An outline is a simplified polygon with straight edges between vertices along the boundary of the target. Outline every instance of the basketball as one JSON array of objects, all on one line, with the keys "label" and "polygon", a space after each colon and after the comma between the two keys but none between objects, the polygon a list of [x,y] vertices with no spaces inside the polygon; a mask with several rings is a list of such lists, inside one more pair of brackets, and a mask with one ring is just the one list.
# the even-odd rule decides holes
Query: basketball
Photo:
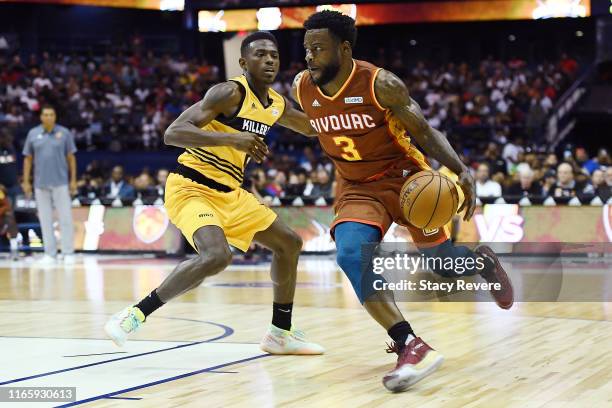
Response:
[{"label": "basketball", "polygon": [[458,193],[456,188],[454,182],[444,175],[434,171],[426,170],[417,173],[408,178],[402,187],[400,194],[400,204],[405,219],[417,228],[428,229],[433,229],[441,227],[445,225],[450,221],[457,210],[459,202]]}]

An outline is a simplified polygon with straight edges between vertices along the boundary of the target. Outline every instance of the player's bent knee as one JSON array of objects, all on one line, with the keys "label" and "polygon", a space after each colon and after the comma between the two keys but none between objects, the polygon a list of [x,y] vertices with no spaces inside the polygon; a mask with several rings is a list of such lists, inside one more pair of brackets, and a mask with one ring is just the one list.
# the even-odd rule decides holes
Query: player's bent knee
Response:
[{"label": "player's bent knee", "polygon": [[361,256],[358,250],[353,248],[342,248],[337,251],[336,260],[339,266],[345,271],[351,269],[357,265],[359,265]]},{"label": "player's bent knee", "polygon": [[228,247],[227,248],[219,249],[210,250],[200,254],[199,259],[199,265],[201,269],[201,273],[205,276],[210,276],[216,274],[220,272],[226,268],[231,264],[232,258],[231,252]]},{"label": "player's bent knee", "polygon": [[303,247],[303,241],[301,237],[296,233],[292,231],[289,237],[288,242],[288,246],[291,252],[291,253],[298,254],[300,253]]},{"label": "player's bent knee", "polygon": [[276,254],[283,255],[293,255],[297,256],[301,252],[303,245],[303,241],[301,237],[290,229],[287,233],[282,236],[279,242],[273,250]]},{"label": "player's bent knee", "polygon": [[336,260],[338,264],[345,274],[349,279],[354,287],[358,288],[361,277],[361,254],[359,248],[352,248],[340,248],[337,253]]}]

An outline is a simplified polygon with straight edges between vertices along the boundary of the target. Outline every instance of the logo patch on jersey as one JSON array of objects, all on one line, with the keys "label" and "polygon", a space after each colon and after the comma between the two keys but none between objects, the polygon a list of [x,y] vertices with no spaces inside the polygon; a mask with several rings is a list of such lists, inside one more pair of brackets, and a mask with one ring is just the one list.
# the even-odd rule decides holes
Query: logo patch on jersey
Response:
[{"label": "logo patch on jersey", "polygon": [[279,111],[278,109],[274,108],[271,110],[271,114],[274,116],[278,116],[280,112]]},{"label": "logo patch on jersey", "polygon": [[315,99],[312,104],[312,107],[321,107],[321,105],[317,99]]},{"label": "logo patch on jersey", "polygon": [[251,107],[252,109],[256,109],[256,106],[254,102],[253,102]]},{"label": "logo patch on jersey", "polygon": [[362,104],[363,102],[363,97],[346,97],[345,99],[344,97],[344,102],[347,104]]},{"label": "logo patch on jersey", "polygon": [[430,236],[436,234],[439,230],[439,228],[436,228],[432,229],[423,229],[423,235],[426,236]]}]

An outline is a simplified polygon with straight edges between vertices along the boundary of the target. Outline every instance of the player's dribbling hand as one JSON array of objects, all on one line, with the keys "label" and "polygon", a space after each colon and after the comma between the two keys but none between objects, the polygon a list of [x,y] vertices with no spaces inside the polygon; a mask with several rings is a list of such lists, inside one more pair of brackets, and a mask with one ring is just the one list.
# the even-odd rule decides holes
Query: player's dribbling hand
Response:
[{"label": "player's dribbling hand", "polygon": [[232,146],[238,150],[242,151],[250,155],[256,162],[261,163],[269,153],[268,148],[263,139],[259,135],[249,132],[240,132],[240,133],[232,135]]},{"label": "player's dribbling hand", "polygon": [[458,175],[458,179],[457,183],[462,190],[464,195],[464,199],[462,204],[456,213],[460,213],[465,209],[465,214],[463,218],[465,221],[469,221],[473,215],[476,205],[475,184],[474,179],[470,172],[466,169]]}]

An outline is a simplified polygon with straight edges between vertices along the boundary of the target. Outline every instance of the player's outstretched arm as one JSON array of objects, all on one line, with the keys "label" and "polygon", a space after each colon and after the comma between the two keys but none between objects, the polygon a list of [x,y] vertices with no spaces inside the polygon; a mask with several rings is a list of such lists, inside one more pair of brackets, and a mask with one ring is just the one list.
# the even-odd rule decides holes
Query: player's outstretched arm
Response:
[{"label": "player's outstretched arm", "polygon": [[[311,126],[308,118],[305,113],[298,109],[295,109],[291,103],[286,100],[286,106],[285,111],[277,123],[296,132],[304,135],[308,137],[316,137],[318,132]],[[296,75],[292,84],[291,95],[292,100],[299,104],[299,101],[297,97],[297,87],[304,72],[302,71]]]},{"label": "player's outstretched arm", "polygon": [[268,153],[268,149],[262,138],[252,132],[229,133],[208,131],[200,129],[221,114],[230,117],[239,107],[242,97],[238,84],[231,82],[224,82],[211,87],[202,100],[187,109],[168,127],[164,135],[165,144],[186,148],[193,147],[218,146],[229,146],[245,152],[253,157],[257,162],[261,162]]},{"label": "player's outstretched arm", "polygon": [[447,167],[459,176],[458,182],[464,193],[465,199],[458,211],[467,210],[463,219],[468,220],[472,217],[475,207],[475,189],[474,180],[466,166],[461,161],[444,134],[430,126],[417,103],[410,97],[408,89],[401,79],[389,71],[381,70],[376,78],[375,85],[376,98],[382,106],[391,110],[409,132],[416,142],[424,149],[427,154]]},{"label": "player's outstretched arm", "polygon": [[285,100],[286,106],[282,116],[277,123],[282,126],[308,137],[316,137],[317,133],[313,127],[311,126],[308,118],[304,112],[295,108],[294,107],[289,100]]}]

